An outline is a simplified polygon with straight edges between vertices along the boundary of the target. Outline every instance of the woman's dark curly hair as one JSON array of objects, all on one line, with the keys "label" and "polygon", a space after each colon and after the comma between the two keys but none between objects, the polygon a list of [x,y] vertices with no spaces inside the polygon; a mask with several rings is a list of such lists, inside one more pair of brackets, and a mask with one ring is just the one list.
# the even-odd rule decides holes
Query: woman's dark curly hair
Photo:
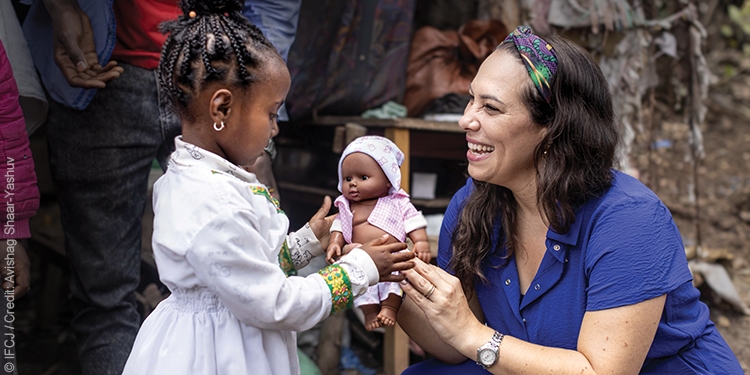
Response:
[{"label": "woman's dark curly hair", "polygon": [[179,4],[183,12],[176,20],[164,22],[160,27],[161,31],[169,34],[162,49],[158,72],[160,89],[165,94],[173,108],[181,115],[189,116],[187,109],[191,99],[209,82],[226,82],[232,85],[247,88],[257,81],[256,69],[268,52],[278,54],[272,45],[258,28],[247,20],[242,13],[243,1],[237,0],[181,0]]},{"label": "woman's dark curly hair", "polygon": [[[603,193],[612,184],[615,149],[620,138],[607,82],[600,68],[587,51],[561,37],[549,36],[544,39],[554,48],[558,61],[557,70],[551,81],[551,99],[549,104],[544,100],[530,79],[522,92],[522,99],[531,115],[533,122],[548,129],[547,134],[534,151],[538,205],[543,216],[556,233],[566,233],[575,219],[575,210],[589,199]],[[492,249],[494,227],[499,223],[502,229],[497,236],[499,245],[505,245],[504,257],[508,258],[513,255],[517,244],[516,201],[511,191],[504,187],[475,180],[473,191],[466,201],[458,223],[452,235],[453,253],[450,266],[461,281],[467,295],[472,295],[475,281],[488,282],[481,269],[482,263]],[[524,64],[512,41],[500,43],[496,50],[516,57],[517,64]]]}]

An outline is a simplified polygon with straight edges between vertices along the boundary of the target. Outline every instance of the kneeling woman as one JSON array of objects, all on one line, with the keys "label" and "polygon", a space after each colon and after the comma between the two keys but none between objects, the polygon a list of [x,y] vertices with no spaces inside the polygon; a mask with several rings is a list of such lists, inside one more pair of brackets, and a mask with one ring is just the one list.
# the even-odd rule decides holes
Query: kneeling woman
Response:
[{"label": "kneeling woman", "polygon": [[519,27],[484,61],[469,89],[472,97],[459,123],[466,132],[470,180],[454,197],[446,213],[439,241],[438,268],[420,262],[406,273],[408,281],[401,285],[407,295],[397,320],[414,340],[436,358],[413,366],[403,374],[454,374],[459,373],[542,374],[743,374],[737,359],[710,320],[707,306],[699,301],[699,292],[692,285],[681,236],[667,208],[654,193],[634,178],[612,169],[619,134],[606,79],[588,52],[559,37],[539,38],[526,27]]}]

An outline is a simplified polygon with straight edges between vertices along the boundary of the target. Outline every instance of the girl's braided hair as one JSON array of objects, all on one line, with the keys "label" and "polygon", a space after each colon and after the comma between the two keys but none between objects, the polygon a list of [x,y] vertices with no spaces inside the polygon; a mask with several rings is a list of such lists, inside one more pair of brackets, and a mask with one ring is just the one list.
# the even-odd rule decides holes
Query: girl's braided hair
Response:
[{"label": "girl's braided hair", "polygon": [[192,99],[206,83],[223,82],[247,88],[258,80],[257,70],[268,52],[277,53],[275,49],[259,29],[248,21],[242,13],[243,0],[180,0],[179,5],[183,12],[177,19],[165,22],[160,25],[160,31],[169,34],[162,49],[158,72],[160,90],[165,94],[173,108],[182,115],[189,115],[187,109]]}]

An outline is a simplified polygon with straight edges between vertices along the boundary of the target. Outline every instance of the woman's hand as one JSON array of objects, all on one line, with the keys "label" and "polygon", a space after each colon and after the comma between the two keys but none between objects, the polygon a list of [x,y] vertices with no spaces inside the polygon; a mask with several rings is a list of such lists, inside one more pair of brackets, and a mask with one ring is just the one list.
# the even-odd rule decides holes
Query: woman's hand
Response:
[{"label": "woman's hand", "polygon": [[474,329],[480,330],[483,325],[476,317],[470,307],[459,280],[438,267],[428,264],[416,258],[414,268],[403,272],[406,278],[400,285],[406,294],[424,313],[431,326],[443,341],[452,346],[457,346],[458,340],[465,336]]}]

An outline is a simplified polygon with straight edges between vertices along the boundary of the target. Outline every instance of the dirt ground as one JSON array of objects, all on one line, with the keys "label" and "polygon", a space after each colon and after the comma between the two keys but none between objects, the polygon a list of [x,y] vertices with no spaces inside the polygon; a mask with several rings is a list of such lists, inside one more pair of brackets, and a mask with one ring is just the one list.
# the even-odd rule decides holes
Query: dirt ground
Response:
[{"label": "dirt ground", "polygon": [[[709,41],[719,41],[707,48],[706,57],[714,78],[709,90],[706,120],[702,129],[705,158],[699,162],[696,170],[690,159],[689,128],[681,117],[666,115],[673,112],[658,102],[654,108],[654,131],[649,134],[638,134],[632,160],[640,175],[640,179],[655,191],[670,209],[688,247],[701,243],[705,252],[725,266],[742,301],[750,306],[750,145],[750,62],[749,58],[721,43],[720,39],[709,38]],[[750,316],[744,315],[722,300],[704,284],[700,287],[704,301],[709,305],[712,319],[739,359],[746,373],[750,373]],[[698,211],[690,191],[696,180]]]}]

